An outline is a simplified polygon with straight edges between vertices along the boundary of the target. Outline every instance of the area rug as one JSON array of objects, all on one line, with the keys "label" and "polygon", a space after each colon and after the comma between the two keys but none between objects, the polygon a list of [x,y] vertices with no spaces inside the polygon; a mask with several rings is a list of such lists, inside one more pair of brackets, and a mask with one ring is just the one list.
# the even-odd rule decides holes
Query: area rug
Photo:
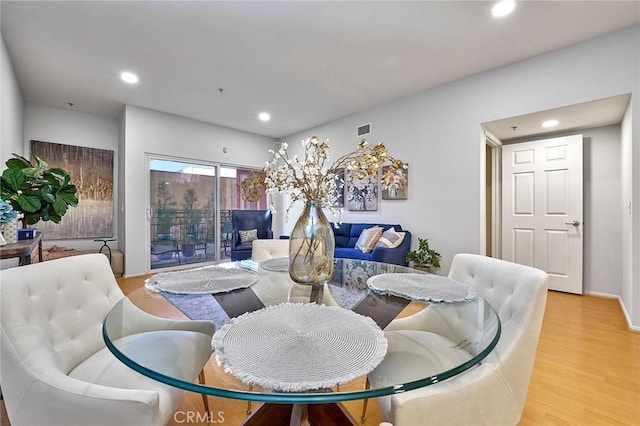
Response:
[{"label": "area rug", "polygon": [[[157,274],[148,279],[145,286],[153,291],[158,292],[167,300],[189,318],[195,320],[209,320],[215,322],[217,329],[229,322],[231,317],[227,312],[224,307],[234,316],[238,316],[238,308],[253,310],[265,307],[252,291],[248,288],[259,276],[249,269],[236,270],[240,275],[231,277],[244,277],[241,288],[234,291],[222,291],[217,287],[215,292],[206,285],[202,286],[197,282],[202,281],[202,272],[206,282],[212,273],[217,274],[210,266],[186,271],[176,271]],[[330,292],[332,297],[339,306],[348,309],[352,309],[366,296],[366,292],[358,286],[344,285],[329,283],[325,290]],[[165,282],[170,282],[171,286],[168,291]],[[232,269],[224,269],[228,271],[235,271]],[[248,295],[242,296],[243,291]]]},{"label": "area rug", "polygon": [[[209,320],[215,323],[217,329],[230,321],[230,317],[216,299],[215,294],[179,294],[161,291],[160,294],[189,318],[195,320]],[[333,298],[339,306],[348,309],[353,309],[363,298],[366,293],[356,292],[355,293],[344,287],[332,285],[330,282],[328,288]]]},{"label": "area rug", "polygon": [[166,299],[190,319],[195,320],[205,320],[214,321],[217,330],[230,321],[230,317],[225,311],[212,294],[177,294],[165,292],[160,292]]}]

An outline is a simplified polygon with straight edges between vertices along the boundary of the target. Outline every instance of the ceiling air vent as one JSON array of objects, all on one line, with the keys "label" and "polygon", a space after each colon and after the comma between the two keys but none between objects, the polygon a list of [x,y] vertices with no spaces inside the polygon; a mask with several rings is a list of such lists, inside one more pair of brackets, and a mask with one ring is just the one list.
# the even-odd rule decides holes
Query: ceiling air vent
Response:
[{"label": "ceiling air vent", "polygon": [[370,134],[371,132],[371,123],[368,123],[357,127],[357,135],[358,137]]}]

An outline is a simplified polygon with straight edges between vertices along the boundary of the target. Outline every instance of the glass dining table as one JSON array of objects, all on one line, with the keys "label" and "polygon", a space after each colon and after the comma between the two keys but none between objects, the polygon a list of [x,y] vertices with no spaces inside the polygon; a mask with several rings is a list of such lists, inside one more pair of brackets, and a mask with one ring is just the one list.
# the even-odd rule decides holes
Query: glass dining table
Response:
[{"label": "glass dining table", "polygon": [[[314,412],[335,410],[344,414],[340,402],[386,396],[432,385],[460,374],[479,364],[496,347],[501,331],[500,321],[494,309],[481,297],[442,301],[437,298],[412,297],[392,291],[380,291],[380,285],[393,278],[431,281],[429,275],[403,266],[352,259],[336,259],[332,280],[313,286],[296,284],[289,277],[284,259],[274,259],[264,262],[229,262],[198,269],[198,274],[219,272],[226,269],[230,272],[244,271],[253,277],[250,283],[230,291],[190,295],[181,310],[192,319],[212,318],[217,324],[212,343],[212,359],[217,366],[204,384],[186,381],[172,376],[170,372],[149,368],[120,342],[126,334],[127,322],[122,305],[133,302],[125,297],[108,313],[103,325],[103,337],[108,348],[118,359],[139,373],[166,384],[201,394],[265,403],[251,414],[245,424],[267,424],[279,415],[276,411],[289,410],[310,418]],[[182,296],[174,292],[162,294],[173,303]],[[430,275],[441,280],[435,287],[449,285],[444,277]],[[356,423],[347,413],[343,424]]]}]

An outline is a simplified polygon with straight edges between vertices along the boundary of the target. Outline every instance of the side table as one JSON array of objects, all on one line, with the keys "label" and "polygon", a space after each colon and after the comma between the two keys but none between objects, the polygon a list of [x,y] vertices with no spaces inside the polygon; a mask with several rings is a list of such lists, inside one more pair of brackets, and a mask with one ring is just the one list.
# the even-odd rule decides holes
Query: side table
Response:
[{"label": "side table", "polygon": [[31,255],[36,246],[38,247],[38,261],[42,263],[42,233],[38,231],[33,239],[21,240],[15,243],[2,246],[0,246],[0,259],[19,258],[19,266],[31,264]]},{"label": "side table", "polygon": [[108,251],[108,256],[110,264],[112,260],[112,256],[111,249],[108,244],[110,242],[115,241],[118,239],[111,237],[99,237],[101,238],[97,238],[93,240],[97,242],[102,242],[103,244],[100,248],[98,252],[101,253],[106,248]]}]

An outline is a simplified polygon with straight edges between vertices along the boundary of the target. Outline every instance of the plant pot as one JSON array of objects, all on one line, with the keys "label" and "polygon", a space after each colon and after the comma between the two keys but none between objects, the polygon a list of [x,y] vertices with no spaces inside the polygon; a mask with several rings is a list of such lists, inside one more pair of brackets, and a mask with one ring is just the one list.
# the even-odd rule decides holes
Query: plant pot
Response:
[{"label": "plant pot", "polygon": [[17,243],[18,239],[18,226],[17,219],[13,217],[8,223],[4,224],[2,232],[6,243],[10,244]]}]

